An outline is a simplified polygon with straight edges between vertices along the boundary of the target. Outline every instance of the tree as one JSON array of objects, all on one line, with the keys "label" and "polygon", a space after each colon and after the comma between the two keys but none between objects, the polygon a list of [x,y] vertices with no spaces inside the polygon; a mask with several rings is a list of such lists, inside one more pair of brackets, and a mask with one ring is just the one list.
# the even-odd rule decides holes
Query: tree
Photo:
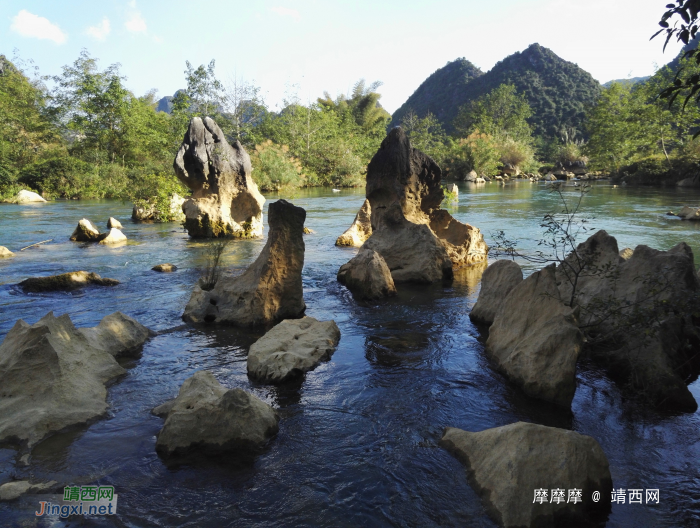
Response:
[{"label": "tree", "polygon": [[436,117],[430,111],[425,117],[419,118],[410,108],[404,116],[401,122],[401,126],[409,139],[413,147],[429,155],[441,166],[447,154],[448,146],[448,139]]},{"label": "tree", "polygon": [[226,128],[230,129],[229,139],[238,140],[249,146],[254,146],[254,142],[248,141],[253,129],[262,119],[266,111],[264,102],[260,96],[260,88],[236,76],[232,76],[225,85],[222,91],[221,104],[223,113],[228,124]]}]

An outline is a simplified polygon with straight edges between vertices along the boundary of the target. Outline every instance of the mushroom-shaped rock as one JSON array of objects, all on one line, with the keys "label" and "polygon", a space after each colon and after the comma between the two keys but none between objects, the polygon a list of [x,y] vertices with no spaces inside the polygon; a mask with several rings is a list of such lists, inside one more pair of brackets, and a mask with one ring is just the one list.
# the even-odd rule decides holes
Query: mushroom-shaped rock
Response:
[{"label": "mushroom-shaped rock", "polygon": [[107,223],[107,228],[110,229],[114,228],[119,229],[123,229],[123,227],[121,223],[116,218],[112,217],[110,217]]},{"label": "mushroom-shaped rock", "polygon": [[305,310],[301,274],[303,266],[305,246],[303,238],[303,226],[306,215],[305,210],[284,200],[280,200],[269,205],[269,232],[267,242],[255,262],[241,275],[231,278],[221,278],[209,292],[196,285],[183,315],[183,320],[191,322],[216,322],[244,326],[271,325],[284,319],[301,317]]},{"label": "mushroom-shaped rock", "polygon": [[356,216],[351,226],[341,235],[337,238],[335,245],[340,246],[360,247],[372,234],[371,219],[371,208],[369,200],[366,199]]},{"label": "mushroom-shaped rock", "polygon": [[495,317],[511,290],[523,280],[523,274],[521,268],[516,262],[509,260],[498,260],[486,268],[482,276],[479,296],[470,314],[471,320],[479,324],[492,325]]},{"label": "mushroom-shaped rock", "polygon": [[[447,427],[439,444],[465,465],[469,482],[480,496],[489,515],[503,527],[517,527],[597,526],[610,512],[612,481],[607,458],[595,438],[567,430],[528,423],[520,422],[479,432],[470,432]],[[600,495],[599,503],[590,499],[596,490]],[[547,491],[547,496],[538,499],[537,491]],[[557,498],[550,494],[557,491]]]},{"label": "mushroom-shaped rock", "polygon": [[15,256],[13,252],[12,252],[4,246],[0,246],[0,259],[5,258],[9,258]]},{"label": "mushroom-shaped rock", "polygon": [[90,242],[95,242],[99,241],[101,235],[97,227],[89,220],[83,217],[79,222],[76,228],[70,238],[71,241]]},{"label": "mushroom-shaped rock", "polygon": [[569,408],[576,389],[576,364],[583,342],[583,336],[578,327],[574,311],[560,300],[555,277],[555,265],[553,264],[533,274],[513,288],[503,302],[489,330],[489,335],[486,345],[486,352],[494,361],[498,369],[530,396],[552,402]]},{"label": "mushroom-shaped rock", "polygon": [[314,369],[320,362],[329,359],[333,353],[340,339],[340,331],[334,321],[319,321],[309,316],[301,319],[285,320],[275,326],[256,342],[250,348],[247,360],[247,370],[250,377],[267,382],[278,383],[297,376]]},{"label": "mushroom-shaped rock", "polygon": [[209,117],[193,117],[174,162],[174,169],[179,179],[192,191],[192,195],[181,205],[185,216],[185,227],[192,238],[207,238],[225,236],[252,237],[262,236],[263,228],[262,208],[265,201],[251,177],[251,159],[239,141],[230,146],[218,125]]},{"label": "mushroom-shaped rock", "polygon": [[153,267],[152,270],[155,271],[164,273],[168,273],[176,271],[178,269],[177,266],[173,265],[169,263],[163,263],[165,264],[160,264]]},{"label": "mushroom-shaped rock", "polygon": [[132,349],[142,344],[151,332],[132,320],[128,322],[139,326],[139,339],[135,338],[133,330],[129,336],[124,337],[112,331],[106,331],[121,314],[114,314],[104,319],[109,321],[96,329],[77,329],[66,314],[57,318],[50,313],[31,326],[20,319],[9,332],[0,347],[0,441],[11,440],[26,443],[30,448],[50,434],[73,425],[83,424],[104,414],[107,408],[105,383],[127,372],[116,362],[115,357],[125,351],[122,347],[124,343]]},{"label": "mushroom-shaped rock", "polygon": [[17,195],[13,201],[19,204],[33,203],[46,202],[46,200],[38,194],[34,192],[26,190],[21,190]]},{"label": "mushroom-shaped rock", "polygon": [[119,229],[115,228],[111,228],[109,232],[101,237],[98,244],[107,245],[112,245],[126,243],[127,238]]},{"label": "mushroom-shaped rock", "polygon": [[349,289],[357,299],[368,300],[388,297],[397,294],[391,273],[384,259],[375,250],[363,247],[354,258],[340,268],[337,277],[338,281]]},{"label": "mushroom-shaped rock", "polygon": [[66,290],[71,290],[76,289],[90,285],[107,286],[115,286],[120,283],[116,279],[104,278],[94,272],[78,271],[51,276],[29,278],[19,283],[19,285],[25,292],[40,292]]},{"label": "mushroom-shaped rock", "polygon": [[157,436],[156,451],[164,456],[175,456],[194,451],[199,451],[208,454],[216,454],[229,451],[240,452],[256,452],[266,444],[278,431],[279,416],[270,406],[255,396],[239,388],[225,389],[209,371],[198,371],[183,383],[176,398],[154,409],[153,413],[166,419],[164,425]]}]

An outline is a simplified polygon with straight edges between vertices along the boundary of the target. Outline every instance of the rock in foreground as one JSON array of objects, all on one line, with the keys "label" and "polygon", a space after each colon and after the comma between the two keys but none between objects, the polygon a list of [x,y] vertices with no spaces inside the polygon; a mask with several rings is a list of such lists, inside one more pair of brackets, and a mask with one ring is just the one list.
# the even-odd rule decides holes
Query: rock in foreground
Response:
[{"label": "rock in foreground", "polygon": [[[72,323],[68,315],[57,317],[50,313],[31,326],[20,319],[9,332],[0,347],[0,441],[24,443],[31,447],[49,435],[67,427],[86,423],[104,414],[107,408],[105,383],[126,372],[113,357],[143,344],[151,332],[131,319],[118,313],[105,317],[98,327],[78,330]],[[115,322],[131,325],[129,336],[123,336],[114,330],[120,327]]]},{"label": "rock in foreground", "polygon": [[118,280],[107,278],[101,278],[97,273],[82,271],[76,271],[53,276],[29,278],[19,283],[25,292],[41,292],[78,289],[89,285],[108,286],[114,286],[119,284]]},{"label": "rock in foreground", "polygon": [[523,281],[523,274],[520,267],[516,262],[509,260],[497,260],[484,271],[481,282],[481,288],[478,299],[470,313],[471,320],[480,324],[491,325],[510,291]]},{"label": "rock in foreground", "polygon": [[553,264],[533,274],[513,288],[503,302],[490,329],[485,349],[488,356],[494,360],[498,369],[530,396],[552,402],[569,408],[576,389],[576,364],[583,342],[583,337],[572,309],[566,306],[560,299],[555,278],[555,266]]},{"label": "rock in foreground", "polygon": [[340,339],[340,332],[334,321],[319,321],[309,316],[294,320],[285,320],[274,327],[250,347],[247,362],[247,369],[249,376],[265,382],[278,383],[300,375],[315,368],[320,362],[329,359],[334,351]]},{"label": "rock in foreground", "polygon": [[249,155],[237,140],[232,146],[228,144],[219,126],[209,117],[193,117],[174,162],[174,169],[179,179],[192,191],[192,195],[181,205],[185,216],[185,227],[191,237],[206,238],[226,236],[253,237],[263,236],[263,205],[265,201],[251,175],[252,168]]},{"label": "rock in foreground", "polygon": [[[440,443],[466,466],[469,482],[480,496],[490,516],[503,527],[536,527],[593,526],[605,519],[609,513],[612,484],[608,461],[601,447],[594,438],[566,430],[521,422],[479,432],[469,432],[454,428],[446,428]],[[548,494],[541,503],[535,500],[537,490],[545,490]],[[591,498],[594,491],[600,492],[601,500],[596,503]],[[568,495],[573,492],[581,500],[577,502]],[[552,495],[553,489],[557,494],[556,498]]]},{"label": "rock in foreground", "polygon": [[396,289],[389,269],[385,261],[377,252],[367,248],[362,248],[355,257],[341,267],[337,276],[337,280],[348,288],[357,299],[366,300],[377,299],[396,295]]},{"label": "rock in foreground", "polygon": [[181,455],[191,451],[198,451],[210,454],[226,452],[247,453],[258,451],[278,432],[279,416],[271,407],[255,396],[240,389],[225,389],[209,371],[198,371],[184,382],[176,398],[154,409],[152,413],[165,418],[165,424],[157,436],[156,451],[165,456]]},{"label": "rock in foreground", "polygon": [[371,208],[369,200],[366,199],[356,216],[351,226],[341,235],[337,238],[335,245],[340,246],[360,247],[372,234],[371,219]]},{"label": "rock in foreground", "polygon": [[303,238],[303,226],[306,216],[305,210],[281,199],[269,205],[269,229],[268,240],[255,262],[241,275],[231,278],[221,278],[209,292],[196,285],[183,315],[184,321],[226,323],[241,326],[271,325],[285,319],[301,317],[305,310],[301,274],[303,266],[305,246]]}]

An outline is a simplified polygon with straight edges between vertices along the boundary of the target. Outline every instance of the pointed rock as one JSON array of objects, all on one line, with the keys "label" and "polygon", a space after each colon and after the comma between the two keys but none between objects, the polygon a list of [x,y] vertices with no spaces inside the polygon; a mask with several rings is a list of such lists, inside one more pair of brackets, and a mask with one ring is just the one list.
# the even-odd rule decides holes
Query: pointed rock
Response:
[{"label": "pointed rock", "polygon": [[372,234],[371,219],[371,208],[369,200],[365,199],[364,203],[358,212],[351,226],[341,235],[337,238],[335,245],[340,246],[360,247]]}]

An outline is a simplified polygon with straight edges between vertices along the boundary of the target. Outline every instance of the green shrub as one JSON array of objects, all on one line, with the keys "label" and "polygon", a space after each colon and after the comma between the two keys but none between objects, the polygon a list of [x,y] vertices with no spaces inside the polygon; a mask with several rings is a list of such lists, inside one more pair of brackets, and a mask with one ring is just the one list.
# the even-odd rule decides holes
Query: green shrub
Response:
[{"label": "green shrub", "polygon": [[510,138],[506,138],[498,143],[499,160],[503,164],[510,164],[523,170],[527,170],[533,165],[534,159],[534,153],[532,147],[526,143],[517,141]]},{"label": "green shrub", "polygon": [[253,169],[252,176],[259,188],[264,191],[273,191],[288,188],[297,188],[303,186],[305,182],[302,174],[301,163],[290,155],[287,145],[276,145],[270,139],[257,146],[251,154],[251,161]]},{"label": "green shrub", "polygon": [[469,172],[473,170],[480,175],[490,176],[496,174],[499,160],[499,156],[494,139],[489,135],[476,132],[465,138],[457,140],[451,149],[445,162],[445,167],[449,177],[459,179],[463,177]]}]

